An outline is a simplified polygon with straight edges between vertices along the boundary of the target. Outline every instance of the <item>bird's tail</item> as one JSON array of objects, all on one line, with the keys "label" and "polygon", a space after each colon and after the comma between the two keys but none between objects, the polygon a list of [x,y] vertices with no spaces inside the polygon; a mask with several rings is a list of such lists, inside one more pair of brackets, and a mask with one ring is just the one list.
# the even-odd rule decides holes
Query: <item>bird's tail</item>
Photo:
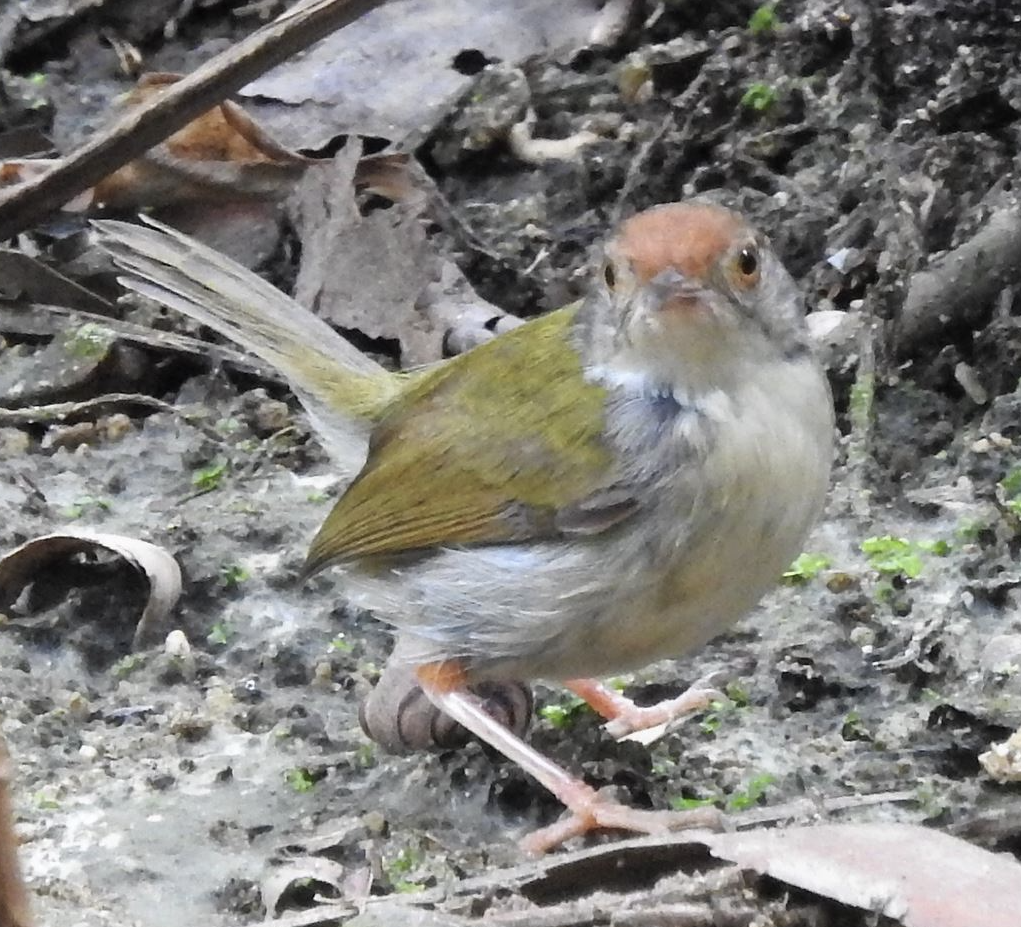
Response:
[{"label": "bird's tail", "polygon": [[372,421],[399,390],[399,378],[356,349],[327,324],[255,274],[219,252],[166,225],[146,217],[146,226],[111,220],[93,222],[99,244],[108,251],[124,274],[120,279],[127,288],[210,327],[279,371],[294,389],[334,457],[346,469],[359,467],[364,457],[367,437]]}]

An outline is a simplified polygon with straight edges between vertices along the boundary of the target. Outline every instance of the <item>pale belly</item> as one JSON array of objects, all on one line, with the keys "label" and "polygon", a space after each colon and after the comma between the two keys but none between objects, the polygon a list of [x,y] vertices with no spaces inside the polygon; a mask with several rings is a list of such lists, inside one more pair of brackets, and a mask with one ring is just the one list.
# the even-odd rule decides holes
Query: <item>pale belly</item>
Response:
[{"label": "pale belly", "polygon": [[743,517],[740,524],[719,523],[717,531],[684,550],[684,556],[671,566],[637,569],[628,582],[622,576],[616,587],[628,589],[623,595],[606,590],[610,607],[562,633],[557,648],[547,648],[548,666],[538,673],[544,678],[563,679],[578,676],[597,676],[633,670],[662,659],[678,657],[700,647],[751,611],[800,551],[815,514],[815,507],[797,502],[784,512],[769,506],[760,519]]},{"label": "pale belly", "polygon": [[824,382],[819,377],[807,383],[819,393],[800,403],[790,400],[791,414],[776,415],[777,396],[761,389],[743,398],[744,420],[728,421],[716,429],[711,451],[698,462],[698,472],[679,471],[675,484],[667,480],[641,517],[605,537],[441,551],[396,575],[352,578],[356,601],[403,628],[404,649],[413,661],[461,659],[474,678],[565,679],[622,672],[685,653],[705,643],[749,612],[799,553],[825,499],[832,452],[832,428]]}]

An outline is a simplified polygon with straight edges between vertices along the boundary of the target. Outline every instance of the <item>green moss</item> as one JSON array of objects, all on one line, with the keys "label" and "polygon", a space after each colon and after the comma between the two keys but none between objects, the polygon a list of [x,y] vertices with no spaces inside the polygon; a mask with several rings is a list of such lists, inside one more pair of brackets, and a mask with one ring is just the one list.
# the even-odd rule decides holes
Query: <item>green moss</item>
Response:
[{"label": "green moss", "polygon": [[822,554],[804,552],[798,556],[789,569],[782,574],[783,580],[789,585],[799,585],[807,583],[814,579],[824,570],[829,568],[831,564],[830,558]]},{"label": "green moss", "polygon": [[90,360],[98,360],[105,356],[115,336],[107,329],[93,323],[86,323],[64,335],[64,345],[67,352],[74,357]]},{"label": "green moss", "polygon": [[144,665],[145,661],[143,656],[139,654],[129,654],[119,659],[111,668],[111,672],[114,677],[120,679],[126,679]]},{"label": "green moss", "polygon": [[859,428],[864,427],[871,418],[875,395],[875,379],[873,375],[860,372],[858,377],[852,386],[849,399],[849,412],[852,423]]},{"label": "green moss", "polygon": [[756,37],[774,33],[780,23],[775,11],[777,4],[773,3],[765,3],[754,11],[748,21],[748,29]]},{"label": "green moss", "polygon": [[768,773],[760,773],[751,777],[746,784],[728,794],[720,793],[714,797],[704,798],[677,797],[670,800],[671,807],[675,810],[682,811],[715,806],[729,812],[745,811],[760,803],[768,788],[776,782],[776,777]]},{"label": "green moss", "polygon": [[111,508],[111,504],[106,500],[90,496],[86,496],[76,500],[62,510],[64,515],[68,518],[76,520],[81,518],[87,513],[104,513],[109,512]]},{"label": "green moss", "polygon": [[888,535],[866,538],[859,547],[868,557],[870,566],[879,573],[891,575],[901,574],[909,578],[916,578],[921,572],[923,563],[909,540]]},{"label": "green moss", "polygon": [[202,492],[209,492],[219,488],[228,469],[227,461],[218,461],[205,467],[197,469],[192,476],[192,485]]},{"label": "green moss", "polygon": [[226,622],[217,622],[212,627],[206,638],[208,643],[220,646],[226,645],[234,634],[234,632]]},{"label": "green moss", "polygon": [[285,781],[292,790],[298,793],[306,793],[311,791],[315,785],[315,780],[309,770],[303,767],[297,767],[289,770],[285,773]]},{"label": "green moss", "polygon": [[334,639],[330,641],[329,646],[330,651],[341,653],[351,653],[353,650],[353,644],[345,639],[345,635],[341,633],[337,635]]},{"label": "green moss", "polygon": [[228,564],[221,567],[220,574],[220,579],[222,584],[229,589],[235,588],[245,581],[250,578],[249,572],[242,566],[238,564]]},{"label": "green moss", "polygon": [[740,100],[740,106],[759,114],[764,114],[776,104],[779,98],[776,89],[762,82],[755,82],[746,89]]},{"label": "green moss", "polygon": [[776,782],[776,777],[768,773],[761,773],[751,778],[743,789],[734,792],[726,799],[725,810],[733,812],[747,810],[760,802],[769,787]]},{"label": "green moss", "polygon": [[425,861],[424,852],[408,847],[404,847],[393,857],[384,864],[385,871],[395,891],[401,893],[411,893],[422,891],[425,887],[423,883],[406,878],[407,875],[422,866]]},{"label": "green moss", "polygon": [[569,727],[576,721],[578,717],[588,709],[586,702],[577,696],[567,695],[557,702],[546,705],[539,709],[538,714],[550,723],[554,728],[565,729]]}]

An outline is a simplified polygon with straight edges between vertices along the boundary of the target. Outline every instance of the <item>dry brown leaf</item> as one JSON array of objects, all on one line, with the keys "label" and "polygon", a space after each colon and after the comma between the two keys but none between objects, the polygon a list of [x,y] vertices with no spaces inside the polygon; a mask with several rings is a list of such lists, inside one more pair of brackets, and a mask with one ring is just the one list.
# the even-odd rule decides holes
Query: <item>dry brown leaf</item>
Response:
[{"label": "dry brown leaf", "polygon": [[[107,177],[93,188],[92,205],[121,207],[162,205],[193,200],[208,200],[211,195],[220,200],[276,198],[287,195],[310,162],[301,156],[282,147],[238,105],[226,100],[197,118],[172,135],[161,145]],[[155,73],[142,76],[135,88],[122,99],[126,109],[144,105],[181,79],[179,74]]]},{"label": "dry brown leaf", "polygon": [[297,148],[319,150],[338,137],[347,134],[385,138],[408,149],[428,132],[472,82],[471,69],[459,64],[459,54],[469,49],[477,57],[513,64],[550,49],[574,50],[586,45],[599,16],[598,6],[590,0],[515,0],[391,0],[248,85],[240,93],[251,101],[254,113],[278,136]]},{"label": "dry brown leaf", "polygon": [[[79,210],[103,206],[121,208],[164,206],[186,202],[225,202],[280,199],[288,195],[311,161],[277,143],[268,132],[239,106],[227,100],[193,120],[159,146],[109,175],[93,188],[65,205],[65,209]],[[128,109],[144,105],[181,79],[181,74],[153,73],[141,76],[135,88],[120,99],[121,106]],[[0,187],[12,186],[32,179],[60,164],[60,159],[11,160],[0,164]]]},{"label": "dry brown leaf", "polygon": [[915,825],[894,823],[840,824],[715,834],[700,837],[714,855],[795,886],[835,900],[896,919],[908,927],[1016,927],[1021,921],[1021,864],[1005,854],[995,854],[944,833]]},{"label": "dry brown leaf", "polygon": [[176,560],[164,549],[148,542],[125,536],[68,530],[63,532],[45,535],[26,542],[0,559],[0,607],[8,606],[17,599],[23,589],[47,571],[58,569],[68,558],[78,554],[106,551],[119,557],[146,577],[149,587],[148,601],[139,619],[133,638],[133,648],[139,650],[156,643],[167,631],[166,620],[176,605],[181,593],[181,572]]},{"label": "dry brown leaf", "polygon": [[423,221],[429,196],[410,171],[394,181],[395,162],[388,163],[383,181],[402,200],[392,207],[362,216],[353,195],[364,163],[355,151],[343,150],[333,162],[318,164],[306,174],[293,203],[302,244],[302,258],[294,294],[299,303],[342,329],[359,331],[370,338],[399,342],[401,363],[404,368],[427,364],[470,347],[521,323],[478,296],[456,266],[438,256],[426,234]]}]

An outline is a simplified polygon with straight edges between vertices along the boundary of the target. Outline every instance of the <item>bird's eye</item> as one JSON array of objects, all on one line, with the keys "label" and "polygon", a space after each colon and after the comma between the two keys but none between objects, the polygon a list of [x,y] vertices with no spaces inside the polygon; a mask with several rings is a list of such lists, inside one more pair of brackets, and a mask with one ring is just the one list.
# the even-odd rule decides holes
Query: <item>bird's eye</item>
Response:
[{"label": "bird's eye", "polygon": [[737,265],[740,273],[746,277],[751,277],[757,274],[759,267],[759,260],[757,252],[753,248],[747,247],[739,252]]},{"label": "bird's eye", "polygon": [[608,289],[612,290],[615,288],[617,280],[615,271],[611,263],[607,262],[604,266],[603,271],[603,279]]},{"label": "bird's eye", "polygon": [[758,250],[750,245],[744,247],[737,253],[732,266],[736,285],[744,289],[752,288],[759,282],[760,272],[760,258]]}]

